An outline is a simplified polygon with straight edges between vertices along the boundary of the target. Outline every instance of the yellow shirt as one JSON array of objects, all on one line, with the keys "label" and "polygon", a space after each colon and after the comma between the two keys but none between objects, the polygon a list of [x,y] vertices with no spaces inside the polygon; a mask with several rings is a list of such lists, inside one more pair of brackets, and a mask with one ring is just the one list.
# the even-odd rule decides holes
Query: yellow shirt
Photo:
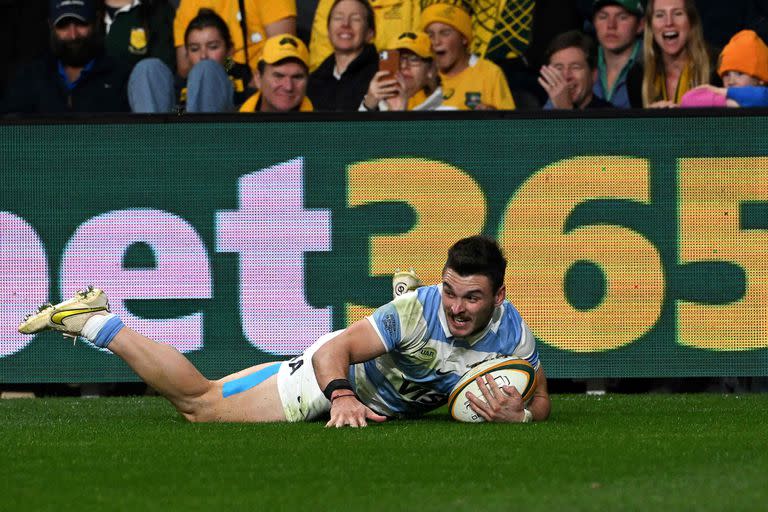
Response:
[{"label": "yellow shirt", "polygon": [[469,105],[482,103],[500,110],[515,110],[515,104],[506,80],[502,71],[499,67],[490,61],[473,56],[470,60],[470,66],[454,77],[448,77],[440,74],[443,97],[443,106],[454,107],[460,110],[471,110],[475,107]]},{"label": "yellow shirt", "polygon": [[[374,43],[378,50],[384,49],[388,43],[403,32],[417,32],[421,10],[419,0],[369,0],[375,14],[376,34]],[[328,17],[334,0],[319,0],[313,22],[309,49],[310,53],[310,70],[313,71],[334,51],[328,36]]]},{"label": "yellow shirt", "polygon": [[[259,91],[254,94],[247,99],[242,105],[239,110],[240,113],[256,113],[256,107],[259,101],[261,92]],[[299,107],[298,111],[303,112],[313,112],[313,106],[308,97],[304,97]]]},{"label": "yellow shirt", "polygon": [[[210,8],[217,12],[226,22],[231,34],[234,46],[234,52],[233,57],[236,62],[245,63],[243,33],[239,20],[239,0],[181,0],[174,21],[174,45],[178,47],[184,45],[184,34],[189,23],[197,14],[200,8]],[[264,42],[267,38],[265,26],[283,19],[296,16],[296,7],[295,0],[244,0],[247,20],[247,30],[249,35],[248,50],[249,64],[252,70],[256,69]]]}]

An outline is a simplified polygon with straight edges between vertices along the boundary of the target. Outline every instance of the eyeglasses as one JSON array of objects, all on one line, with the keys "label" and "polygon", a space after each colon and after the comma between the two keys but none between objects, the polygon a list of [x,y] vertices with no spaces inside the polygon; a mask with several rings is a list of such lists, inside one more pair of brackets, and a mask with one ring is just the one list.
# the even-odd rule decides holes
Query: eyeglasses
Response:
[{"label": "eyeglasses", "polygon": [[416,66],[421,64],[425,61],[421,57],[415,54],[410,53],[408,54],[400,54],[400,66],[411,67]]}]

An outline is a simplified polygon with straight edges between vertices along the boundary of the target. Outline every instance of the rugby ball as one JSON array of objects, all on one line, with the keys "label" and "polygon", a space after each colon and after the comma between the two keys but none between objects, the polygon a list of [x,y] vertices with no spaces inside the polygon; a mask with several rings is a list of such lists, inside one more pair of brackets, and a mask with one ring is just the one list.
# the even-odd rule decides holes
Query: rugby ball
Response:
[{"label": "rugby ball", "polygon": [[536,371],[526,360],[515,357],[502,357],[489,360],[473,367],[462,376],[450,393],[448,404],[452,417],[458,421],[465,422],[484,422],[483,418],[473,411],[466,396],[466,392],[471,392],[482,400],[485,400],[475,378],[491,374],[499,387],[506,386],[514,386],[522,396],[524,401],[530,400],[536,386]]}]

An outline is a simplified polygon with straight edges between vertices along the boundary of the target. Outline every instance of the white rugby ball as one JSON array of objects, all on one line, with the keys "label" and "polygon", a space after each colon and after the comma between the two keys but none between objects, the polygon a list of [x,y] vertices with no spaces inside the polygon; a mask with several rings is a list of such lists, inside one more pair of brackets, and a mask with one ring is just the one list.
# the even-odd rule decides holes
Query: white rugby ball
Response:
[{"label": "white rugby ball", "polygon": [[536,383],[536,371],[526,360],[515,357],[502,357],[486,361],[472,368],[464,374],[451,391],[448,403],[452,417],[458,421],[465,422],[484,422],[483,418],[473,411],[466,396],[466,392],[471,392],[481,400],[485,400],[482,394],[475,379],[490,373],[499,387],[506,386],[514,386],[522,396],[524,401],[530,399],[535,389]]}]

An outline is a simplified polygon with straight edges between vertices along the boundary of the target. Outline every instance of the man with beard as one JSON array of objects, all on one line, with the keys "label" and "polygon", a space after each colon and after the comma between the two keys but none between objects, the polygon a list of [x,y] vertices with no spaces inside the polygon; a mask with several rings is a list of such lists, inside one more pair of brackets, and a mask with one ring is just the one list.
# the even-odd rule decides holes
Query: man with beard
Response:
[{"label": "man with beard", "polygon": [[96,25],[96,10],[93,0],[51,0],[49,15],[51,42],[51,54],[22,68],[9,86],[6,97],[0,106],[0,112],[29,113],[99,112],[129,112],[126,89],[130,68],[125,64],[106,57],[103,52],[103,37]]}]

